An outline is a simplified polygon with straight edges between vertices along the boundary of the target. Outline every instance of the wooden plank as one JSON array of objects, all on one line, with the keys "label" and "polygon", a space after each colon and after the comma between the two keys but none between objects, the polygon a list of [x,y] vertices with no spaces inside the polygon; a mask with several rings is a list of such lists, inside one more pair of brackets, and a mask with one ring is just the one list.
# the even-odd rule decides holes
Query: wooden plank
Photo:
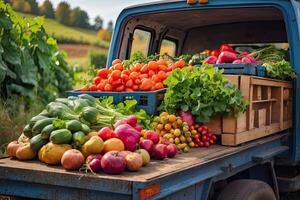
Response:
[{"label": "wooden plank", "polygon": [[205,124],[210,128],[211,128],[213,133],[217,135],[221,135],[222,131],[222,118],[220,116],[216,116],[212,118],[209,123]]},{"label": "wooden plank", "polygon": [[293,87],[291,82],[278,80],[274,79],[261,78],[257,77],[252,77],[252,82],[250,82],[254,85],[267,86],[275,87],[279,87],[292,88]]},{"label": "wooden plank", "polygon": [[[222,144],[232,146],[237,145],[254,140],[260,138],[277,133],[283,130],[280,127],[280,123],[274,123],[276,124],[272,124],[269,126],[264,126],[260,128],[255,128],[255,129],[240,133],[236,134],[232,134],[231,138],[232,137],[234,137],[234,142],[236,143],[228,143],[232,141],[227,139],[231,137],[226,135],[228,134],[222,134]],[[224,137],[224,142],[223,140]]]},{"label": "wooden plank", "polygon": [[234,85],[235,85],[238,89],[240,85],[239,82],[239,77],[241,76],[235,75],[223,75],[224,77],[225,78],[231,83]]},{"label": "wooden plank", "polygon": [[285,88],[281,87],[280,94],[280,127],[283,131],[283,116],[284,112],[283,114],[284,110],[284,89]]}]

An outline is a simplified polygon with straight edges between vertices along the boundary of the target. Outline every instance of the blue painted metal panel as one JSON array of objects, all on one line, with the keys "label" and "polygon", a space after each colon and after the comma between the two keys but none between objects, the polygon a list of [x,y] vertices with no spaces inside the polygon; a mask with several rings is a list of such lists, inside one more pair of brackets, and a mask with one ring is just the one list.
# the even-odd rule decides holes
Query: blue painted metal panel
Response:
[{"label": "blue painted metal panel", "polygon": [[246,63],[248,64],[215,64],[214,66],[219,69],[224,69],[224,74],[228,74],[245,75],[250,75],[262,77],[266,77],[267,75],[266,69],[265,67],[250,63]]},{"label": "blue painted metal panel", "polygon": [[[189,5],[184,1],[167,2],[158,6],[153,4],[140,7],[133,7],[123,10],[119,16],[116,23],[115,31],[113,35],[110,52],[108,58],[108,63],[111,64],[113,59],[118,56],[119,47],[122,33],[122,29],[129,17],[138,15],[170,11],[177,11],[195,9],[222,8],[231,7],[229,8],[250,7],[254,7],[273,6],[279,9],[283,12],[286,26],[288,34],[288,39],[290,47],[291,62],[297,74],[300,75],[300,59],[298,59],[300,52],[300,37],[299,39],[300,31],[300,21],[299,17],[300,13],[299,7],[300,7],[299,3],[294,0],[290,1],[284,0],[243,0],[245,1],[237,0],[210,0],[208,4],[203,5],[201,4]],[[292,161],[296,162],[300,160],[300,103],[295,104],[294,131],[292,142],[293,143],[292,150],[290,157]],[[295,82],[294,89],[295,87],[295,102],[300,102],[300,77],[299,75]]]}]

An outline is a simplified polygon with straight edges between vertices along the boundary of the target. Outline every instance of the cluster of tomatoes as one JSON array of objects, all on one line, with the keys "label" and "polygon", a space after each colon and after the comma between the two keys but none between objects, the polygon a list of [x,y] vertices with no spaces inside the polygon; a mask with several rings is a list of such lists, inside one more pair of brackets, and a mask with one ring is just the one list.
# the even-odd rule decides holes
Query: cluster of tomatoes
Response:
[{"label": "cluster of tomatoes", "polygon": [[159,90],[165,88],[165,86],[163,82],[171,72],[175,69],[179,68],[183,68],[186,64],[184,60],[180,60],[176,62],[168,61],[161,59],[157,61],[151,61],[145,64],[138,63],[132,66],[128,69],[125,69],[124,65],[120,59],[115,59],[112,64],[112,67],[108,69],[102,69],[98,71],[97,76],[93,79],[93,84],[88,87],[86,86],[81,89],[83,91],[91,91],[120,92],[127,91],[125,92],[142,91],[150,91]]},{"label": "cluster of tomatoes", "polygon": [[217,138],[216,137],[212,132],[212,130],[205,125],[201,125],[197,124],[196,125],[190,126],[190,130],[193,131],[197,131],[197,135],[196,133],[193,137],[194,147],[209,147],[209,146],[214,144],[215,143]]}]

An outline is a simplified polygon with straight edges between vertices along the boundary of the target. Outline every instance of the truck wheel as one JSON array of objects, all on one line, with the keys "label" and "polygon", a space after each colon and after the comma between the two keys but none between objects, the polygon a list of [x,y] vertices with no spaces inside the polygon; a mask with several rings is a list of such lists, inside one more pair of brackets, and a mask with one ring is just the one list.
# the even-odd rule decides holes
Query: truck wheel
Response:
[{"label": "truck wheel", "polygon": [[222,190],[217,199],[220,200],[276,200],[276,197],[273,190],[272,189],[267,183],[260,181],[256,180],[244,179],[240,179],[242,180],[237,180],[230,183]]}]

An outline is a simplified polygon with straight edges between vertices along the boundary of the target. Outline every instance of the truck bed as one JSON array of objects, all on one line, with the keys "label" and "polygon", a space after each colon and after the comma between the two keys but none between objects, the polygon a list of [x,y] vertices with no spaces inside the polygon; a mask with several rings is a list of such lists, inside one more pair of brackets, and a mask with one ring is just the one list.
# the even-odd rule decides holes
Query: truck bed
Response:
[{"label": "truck bed", "polygon": [[[60,187],[75,188],[83,190],[92,190],[104,192],[115,192],[121,194],[134,194],[134,188],[139,186],[142,187],[155,183],[161,183],[163,187],[163,181],[180,174],[183,175],[189,171],[192,174],[193,169],[199,169],[204,167],[205,165],[214,164],[215,173],[220,173],[222,172],[217,161],[223,161],[227,157],[238,155],[242,156],[242,152],[249,153],[251,148],[256,152],[256,147],[264,146],[267,151],[269,143],[280,141],[284,134],[277,134],[279,135],[272,136],[248,143],[242,146],[234,147],[229,147],[218,145],[214,145],[208,148],[203,148],[193,149],[188,153],[180,154],[175,158],[162,161],[153,161],[148,165],[144,167],[138,172],[126,172],[120,175],[108,175],[101,172],[96,175],[90,173],[86,174],[75,171],[67,171],[58,166],[49,166],[38,161],[31,161],[23,162],[8,158],[0,159],[0,189],[0,193],[6,190],[9,195],[10,193],[10,185],[18,182],[21,184],[18,192],[22,194],[24,190],[23,186],[29,183],[37,188],[41,185],[54,186]],[[257,150],[262,151],[259,147]],[[211,169],[208,173],[212,173]]]}]

